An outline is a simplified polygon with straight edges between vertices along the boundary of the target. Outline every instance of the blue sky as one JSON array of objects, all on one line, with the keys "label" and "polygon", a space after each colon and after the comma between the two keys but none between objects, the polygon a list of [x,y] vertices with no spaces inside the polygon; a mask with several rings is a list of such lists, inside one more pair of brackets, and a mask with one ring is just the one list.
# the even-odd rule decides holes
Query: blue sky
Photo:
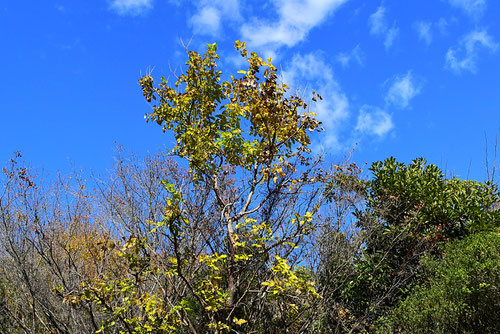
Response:
[{"label": "blue sky", "polygon": [[185,59],[183,42],[192,49],[203,51],[205,43],[217,42],[222,59],[221,66],[224,71],[234,71],[244,68],[232,46],[237,39],[247,42],[250,49],[272,57],[287,83],[304,94],[314,88],[325,100],[314,108],[326,131],[314,141],[315,151],[325,151],[329,159],[339,159],[356,145],[355,162],[370,163],[392,155],[405,162],[420,156],[463,178],[483,179],[485,175],[485,137],[492,143],[500,127],[500,2],[491,0],[348,0],[192,1],[172,0],[32,1],[4,1],[0,6],[0,64],[2,68],[0,86],[0,161],[3,165],[14,151],[21,151],[26,159],[38,168],[67,171],[72,166],[101,172],[112,166],[115,143],[137,153],[172,147],[172,138],[155,125],[145,123],[144,114],[150,110],[143,98],[137,80],[152,67],[154,76],[169,75],[181,69]]}]

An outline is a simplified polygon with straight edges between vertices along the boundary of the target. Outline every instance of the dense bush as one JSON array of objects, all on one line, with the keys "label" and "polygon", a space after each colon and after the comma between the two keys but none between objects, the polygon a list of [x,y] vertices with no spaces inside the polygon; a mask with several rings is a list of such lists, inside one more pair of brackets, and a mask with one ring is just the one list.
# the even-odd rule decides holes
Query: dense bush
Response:
[{"label": "dense bush", "polygon": [[[414,285],[426,279],[421,276],[421,258],[431,255],[438,257],[442,251],[443,246],[451,241],[458,240],[479,231],[493,230],[500,225],[500,212],[494,205],[499,202],[499,191],[495,184],[447,178],[437,166],[428,163],[423,159],[417,159],[408,165],[398,162],[393,158],[389,158],[384,161],[374,163],[370,169],[374,177],[366,184],[364,209],[356,211],[358,232],[362,245],[357,256],[351,257],[351,262],[343,267],[345,273],[342,279],[330,275],[327,291],[334,291],[335,301],[338,306],[336,313],[331,317],[337,329],[339,325],[338,309],[348,316],[350,327],[359,330],[373,330],[373,323],[395,307],[401,298],[405,298],[411,291]],[[336,255],[329,255],[329,260],[334,259]]]},{"label": "dense bush", "polygon": [[500,333],[500,234],[493,232],[476,234],[452,243],[445,248],[442,259],[434,259],[430,256],[424,259],[423,264],[425,282],[417,287],[394,311],[390,320],[390,331],[399,330],[408,333]]}]

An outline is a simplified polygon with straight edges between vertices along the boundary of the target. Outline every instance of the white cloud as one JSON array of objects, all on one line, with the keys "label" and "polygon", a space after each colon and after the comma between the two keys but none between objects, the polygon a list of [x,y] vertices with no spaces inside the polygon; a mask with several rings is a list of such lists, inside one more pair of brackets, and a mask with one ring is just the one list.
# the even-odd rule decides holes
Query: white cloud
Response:
[{"label": "white cloud", "polygon": [[441,35],[446,35],[448,34],[448,30],[450,23],[446,19],[442,17],[442,19],[441,17],[437,23],[437,26]]},{"label": "white cloud", "polygon": [[213,7],[204,7],[190,19],[193,26],[195,33],[200,33],[212,35],[216,35],[220,29],[220,14],[219,10]]},{"label": "white cloud", "polygon": [[498,49],[498,45],[487,32],[486,30],[474,30],[465,36],[460,42],[458,47],[449,49],[446,55],[446,67],[458,74],[467,71],[474,73],[477,71],[477,62],[478,54],[480,49],[486,49],[493,53]]},{"label": "white cloud", "polygon": [[376,36],[380,36],[384,38],[384,45],[386,50],[390,49],[393,44],[395,39],[399,36],[399,29],[394,22],[390,28],[386,18],[386,9],[382,5],[377,8],[377,11],[370,15],[369,19],[370,33]]},{"label": "white cloud", "polygon": [[421,84],[416,81],[413,77],[410,70],[404,77],[397,76],[394,78],[385,98],[386,104],[395,106],[401,108],[405,108],[409,106],[410,100],[420,93],[421,89]]},{"label": "white cloud", "polygon": [[[320,56],[310,53],[305,55],[295,55],[289,65],[283,73],[284,82],[293,89],[300,89],[305,96],[310,96],[311,89],[317,91],[323,98],[323,100],[311,105],[312,110],[317,114],[317,118],[322,122],[325,130],[321,144],[324,148],[328,148],[336,150],[343,148],[340,139],[340,130],[345,127],[345,122],[349,115],[349,103],[348,99],[335,79],[333,73],[332,68],[327,64],[323,60]],[[306,83],[307,87],[298,85]]]},{"label": "white cloud", "polygon": [[486,8],[486,0],[448,0],[449,4],[453,6],[460,9],[470,16],[477,18],[482,15]]},{"label": "white cloud", "polygon": [[348,67],[349,63],[351,59],[351,57],[349,53],[339,53],[336,58],[336,59],[342,66],[343,67]]},{"label": "white cloud", "polygon": [[385,36],[384,43],[386,50],[390,49],[393,44],[394,40],[398,37],[399,33],[399,28],[394,25],[387,31],[387,32]]},{"label": "white cloud", "polygon": [[382,136],[389,132],[394,126],[392,120],[392,116],[386,112],[379,108],[372,106],[364,105],[360,110],[355,130],[365,134],[369,134],[373,135]]},{"label": "white cloud", "polygon": [[240,20],[241,17],[240,12],[240,4],[238,0],[213,1],[203,0],[197,2],[197,11],[191,18],[189,21],[195,33],[204,35],[219,36],[222,29],[222,22],[228,22],[226,21],[234,22]]},{"label": "white cloud", "polygon": [[327,17],[338,9],[343,4],[349,0],[273,0],[277,11],[278,19],[268,20],[255,19],[251,22],[243,25],[241,29],[242,37],[247,43],[253,47],[269,48],[274,49],[284,46],[292,47],[304,39],[308,35],[309,31],[323,22]]},{"label": "white cloud", "polygon": [[387,30],[388,29],[387,24],[385,17],[385,13],[386,11],[385,7],[381,6],[379,6],[376,12],[370,15],[369,19],[370,29],[370,33],[374,35],[379,35],[384,34]]},{"label": "white cloud", "polygon": [[133,15],[131,16],[139,15],[147,11],[152,8],[152,4],[153,0],[113,0],[110,5],[110,8],[115,11],[121,15]]},{"label": "white cloud", "polygon": [[345,53],[339,53],[336,58],[337,62],[339,62],[344,68],[348,67],[351,61],[355,61],[358,65],[363,66],[364,64],[364,56],[359,45],[359,43],[357,46],[353,48],[350,52]]},{"label": "white cloud", "polygon": [[414,27],[418,35],[419,39],[423,41],[428,45],[430,45],[432,41],[432,37],[433,38],[431,29],[432,25],[430,22],[419,21],[415,23]]}]

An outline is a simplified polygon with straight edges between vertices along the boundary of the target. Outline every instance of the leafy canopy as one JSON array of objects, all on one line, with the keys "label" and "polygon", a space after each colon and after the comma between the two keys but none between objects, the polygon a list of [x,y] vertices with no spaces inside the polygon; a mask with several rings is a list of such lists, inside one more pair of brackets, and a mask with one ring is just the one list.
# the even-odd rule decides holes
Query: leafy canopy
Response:
[{"label": "leafy canopy", "polygon": [[[191,169],[199,173],[213,173],[225,163],[247,169],[256,164],[270,165],[274,161],[282,157],[288,158],[303,150],[310,144],[309,131],[317,130],[320,124],[314,117],[314,113],[306,112],[307,106],[303,99],[296,96],[287,96],[286,92],[289,87],[279,82],[278,75],[270,57],[266,62],[254,52],[248,53],[245,43],[237,41],[235,47],[248,62],[248,70],[237,72],[243,76],[236,78],[231,75],[230,80],[223,80],[217,66],[219,57],[216,53],[216,44],[209,45],[204,55],[192,51],[188,51],[187,71],[177,77],[174,87],[169,87],[169,81],[163,77],[158,87],[154,86],[153,78],[149,75],[142,77],[140,83],[144,95],[148,102],[154,101],[153,112],[147,115],[147,120],[153,120],[163,127],[163,131],[172,130],[178,143],[173,151],[181,157],[189,159]],[[295,143],[299,146],[296,151],[293,150]]]},{"label": "leafy canopy", "polygon": [[[73,297],[74,304],[89,303],[108,316],[102,326],[102,332],[123,327],[129,333],[143,333],[147,332],[170,333],[189,328],[191,333],[254,331],[267,331],[265,323],[296,331],[311,324],[306,314],[313,312],[311,305],[319,299],[311,273],[298,265],[303,257],[296,249],[315,228],[315,215],[325,200],[323,194],[325,174],[309,156],[310,133],[320,129],[320,122],[315,119],[302,98],[287,93],[288,86],[279,82],[277,71],[269,58],[266,62],[255,53],[248,53],[245,44],[237,41],[236,48],[247,61],[249,69],[237,72],[241,76],[223,80],[217,65],[216,43],[209,45],[205,54],[189,51],[186,71],[177,78],[172,88],[163,76],[157,86],[150,74],[139,79],[145,99],[153,104],[153,111],[145,117],[156,122],[175,136],[176,144],[172,153],[189,161],[189,171],[181,182],[162,181],[168,196],[161,221],[151,222],[152,228],[149,234],[139,237],[132,235],[119,254],[127,270],[118,278],[104,276],[82,285],[82,292]],[[155,238],[163,238],[167,248],[153,246]],[[164,285],[175,289],[157,289]],[[234,176],[242,179],[237,185]],[[314,93],[313,100],[321,97]]]},{"label": "leafy canopy", "polygon": [[376,162],[370,167],[373,177],[367,184],[365,209],[357,212],[357,224],[364,244],[361,256],[353,261],[354,277],[343,289],[341,295],[349,309],[361,319],[365,319],[369,323],[397,305],[399,301],[405,298],[414,286],[422,281],[420,274],[422,270],[421,259],[430,254],[439,257],[443,248],[447,243],[464,238],[481,231],[492,231],[500,226],[500,211],[496,206],[500,199],[500,195],[497,185],[456,178],[447,178],[436,165],[428,164],[424,158],[416,159],[409,164],[402,163],[391,157],[384,161]]}]

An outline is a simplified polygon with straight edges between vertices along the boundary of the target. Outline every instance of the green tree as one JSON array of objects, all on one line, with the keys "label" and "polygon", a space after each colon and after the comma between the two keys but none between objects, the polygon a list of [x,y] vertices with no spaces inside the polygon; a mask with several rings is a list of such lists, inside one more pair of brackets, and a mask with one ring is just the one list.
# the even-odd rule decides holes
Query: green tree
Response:
[{"label": "green tree", "polygon": [[483,183],[455,178],[448,179],[437,166],[428,163],[423,159],[417,159],[407,165],[397,162],[393,157],[381,162],[374,163],[370,169],[373,176],[367,187],[365,208],[357,213],[358,220],[357,224],[363,241],[363,247],[360,255],[353,263],[355,275],[342,289],[340,296],[346,308],[357,320],[358,326],[370,329],[376,319],[393,308],[401,298],[407,296],[412,287],[420,280],[418,275],[421,270],[420,259],[428,254],[439,255],[444,245],[451,241],[463,238],[476,232],[492,230],[500,225],[500,211],[494,206],[499,202],[500,196],[497,187],[490,183]]}]

